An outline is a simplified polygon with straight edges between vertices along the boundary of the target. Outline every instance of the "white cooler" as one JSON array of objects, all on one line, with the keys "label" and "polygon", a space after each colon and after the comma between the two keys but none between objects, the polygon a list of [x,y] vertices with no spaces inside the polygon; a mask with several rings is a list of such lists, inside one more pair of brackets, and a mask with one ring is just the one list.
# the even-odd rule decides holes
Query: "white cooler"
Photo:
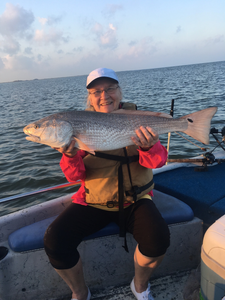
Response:
[{"label": "white cooler", "polygon": [[204,236],[202,248],[201,253],[201,295],[204,300],[225,300],[225,215],[212,224],[206,232]]}]

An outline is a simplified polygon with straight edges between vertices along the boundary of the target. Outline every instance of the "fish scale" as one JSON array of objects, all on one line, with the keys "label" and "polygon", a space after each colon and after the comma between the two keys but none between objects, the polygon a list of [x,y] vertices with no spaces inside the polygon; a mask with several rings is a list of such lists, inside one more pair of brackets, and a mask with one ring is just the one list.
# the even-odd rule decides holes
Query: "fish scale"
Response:
[{"label": "fish scale", "polygon": [[217,111],[217,107],[212,107],[175,119],[163,116],[166,114],[144,111],[117,110],[111,113],[104,113],[89,111],[69,111],[51,115],[28,125],[24,129],[24,133],[28,135],[27,139],[31,141],[48,145],[52,147],[59,148],[69,144],[73,138],[76,140],[76,147],[90,152],[99,151],[105,151],[112,150],[128,146],[134,144],[130,137],[137,135],[134,132],[141,126],[145,127],[149,126],[159,134],[164,134],[169,132],[180,131],[185,133],[197,140],[205,144],[209,144],[209,135],[211,120],[213,116]]},{"label": "fish scale", "polygon": [[[135,130],[142,126],[148,126],[159,132],[159,134],[163,134],[172,131],[176,131],[178,127],[180,131],[181,130],[185,130],[187,127],[187,120],[176,120],[164,118],[155,117],[151,117],[151,121],[149,116],[143,116],[143,117],[124,114],[125,115],[107,114],[92,114],[92,112],[83,112],[85,113],[81,115],[85,118],[80,121],[79,128],[72,123],[75,129],[74,134],[77,138],[81,140],[92,149],[95,149],[95,151],[104,151],[116,149],[121,148],[125,146],[133,145],[131,137],[135,135]],[[83,134],[84,129],[87,125],[85,119],[86,113],[90,123],[89,133],[85,137]],[[89,117],[89,113],[91,113],[91,118]]]}]

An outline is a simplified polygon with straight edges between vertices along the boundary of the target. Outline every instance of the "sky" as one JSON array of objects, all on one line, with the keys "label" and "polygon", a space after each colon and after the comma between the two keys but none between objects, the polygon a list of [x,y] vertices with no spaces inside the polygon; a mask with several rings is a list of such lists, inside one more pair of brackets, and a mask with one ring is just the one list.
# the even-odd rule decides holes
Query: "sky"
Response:
[{"label": "sky", "polygon": [[95,0],[59,0],[21,0],[6,2],[2,0],[0,4],[0,82],[7,82],[17,80],[28,80],[82,75],[86,75],[94,69],[101,67],[111,68],[117,71],[138,70],[219,61],[225,60],[225,0]]}]

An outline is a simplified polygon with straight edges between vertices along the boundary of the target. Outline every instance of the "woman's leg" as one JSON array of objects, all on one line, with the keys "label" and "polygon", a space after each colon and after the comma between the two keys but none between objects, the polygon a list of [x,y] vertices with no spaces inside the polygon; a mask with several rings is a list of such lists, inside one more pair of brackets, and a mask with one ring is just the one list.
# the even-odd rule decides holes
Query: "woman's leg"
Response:
[{"label": "woman's leg", "polygon": [[72,298],[80,300],[87,300],[88,289],[85,283],[81,259],[77,249],[83,238],[99,230],[104,227],[109,223],[109,219],[104,212],[104,211],[90,207],[72,203],[71,205],[64,210],[48,228],[45,234],[44,240],[45,250],[49,258],[50,262],[56,271],[68,285],[72,292]]},{"label": "woman's leg", "polygon": [[142,293],[144,290],[145,292],[148,287],[148,283],[151,276],[155,269],[159,266],[162,261],[164,257],[164,255],[162,255],[158,257],[148,257],[141,254],[139,250],[137,245],[134,255],[134,261],[135,273],[134,280],[135,288],[138,293]]},{"label": "woman's leg", "polygon": [[83,273],[83,269],[81,260],[79,257],[78,263],[73,267],[72,268],[63,270],[55,269],[56,271],[66,283],[70,288],[72,292],[72,298],[74,299],[83,300],[87,300],[88,298],[88,289],[85,282]]},{"label": "woman's leg", "polygon": [[169,246],[170,240],[170,235],[168,227],[165,221],[156,207],[152,200],[146,199],[142,199],[137,202],[129,218],[127,223],[128,231],[132,233],[134,237],[138,244],[135,251],[134,256],[134,261],[135,271],[134,282],[136,291],[140,293],[146,290],[148,286],[148,282],[152,274],[162,261],[166,251]]}]

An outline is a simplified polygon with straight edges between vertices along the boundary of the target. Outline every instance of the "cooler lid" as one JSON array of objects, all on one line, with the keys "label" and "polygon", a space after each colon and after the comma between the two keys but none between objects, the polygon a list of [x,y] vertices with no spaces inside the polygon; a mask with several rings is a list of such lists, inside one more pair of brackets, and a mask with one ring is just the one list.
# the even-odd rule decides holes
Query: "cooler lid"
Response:
[{"label": "cooler lid", "polygon": [[203,243],[202,247],[206,255],[212,260],[213,260],[225,268],[225,215],[220,218],[213,224],[209,227],[204,236]]}]

